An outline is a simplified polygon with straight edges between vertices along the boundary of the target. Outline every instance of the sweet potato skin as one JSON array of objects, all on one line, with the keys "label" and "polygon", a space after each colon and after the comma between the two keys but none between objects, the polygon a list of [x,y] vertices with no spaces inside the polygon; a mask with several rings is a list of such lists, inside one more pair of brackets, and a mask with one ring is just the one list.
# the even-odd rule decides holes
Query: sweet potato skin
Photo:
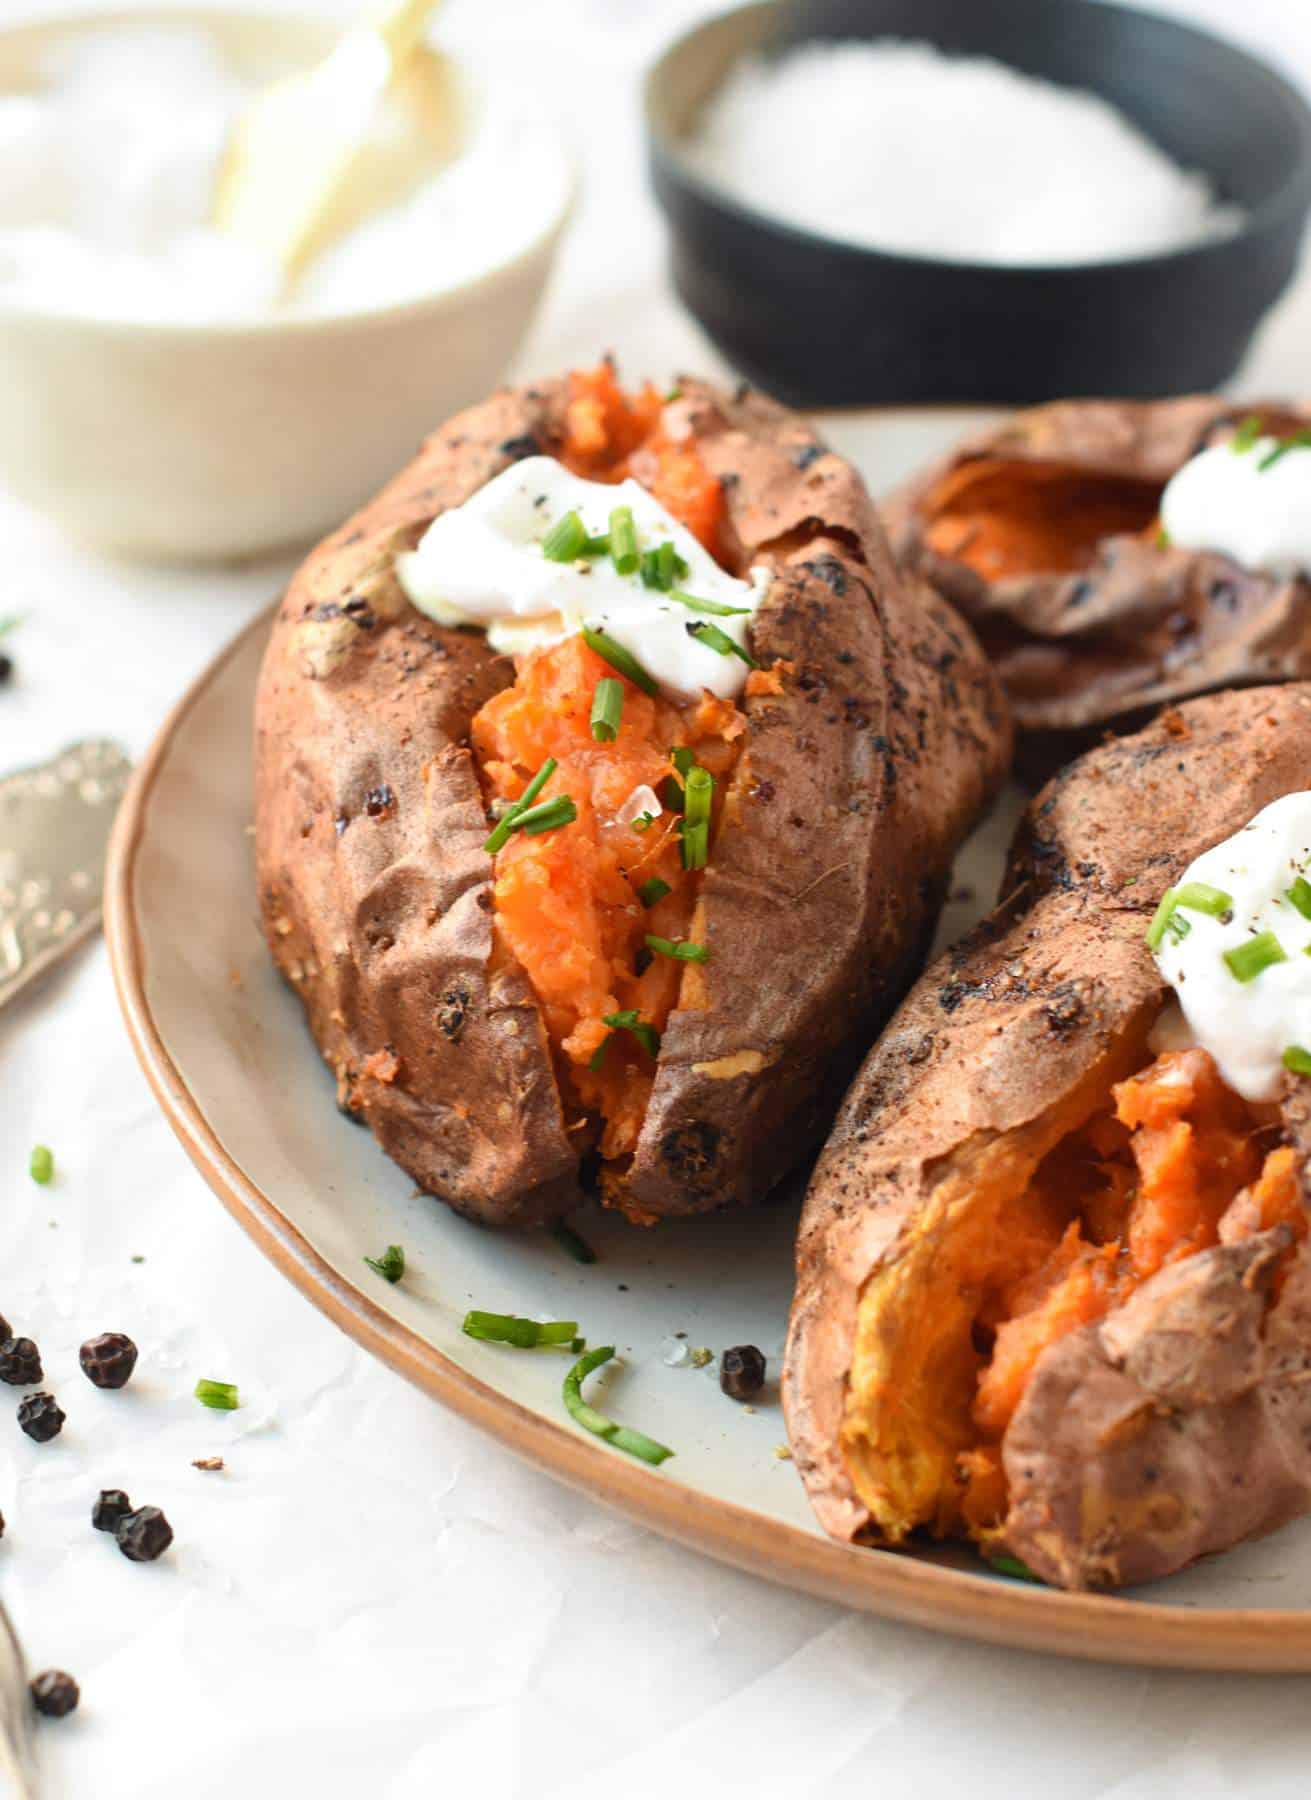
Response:
[{"label": "sweet potato skin", "polygon": [[1250,572],[1223,556],[1158,546],[1151,534],[1114,533],[1102,537],[1075,568],[1034,567],[989,581],[960,558],[934,549],[928,538],[937,500],[952,485],[1006,470],[1009,502],[1020,508],[1038,503],[1038,485],[1045,474],[1063,470],[1094,496],[1109,483],[1131,483],[1159,491],[1188,458],[1254,412],[1279,435],[1307,427],[1311,409],[1272,404],[1255,406],[1198,396],[1156,402],[1060,401],[1021,412],[997,430],[968,441],[914,479],[887,503],[885,515],[898,559],[933,583],[973,623],[1003,679],[1034,767],[1050,769],[1055,759],[1086,744],[1098,727],[1131,728],[1156,707],[1217,689],[1311,676],[1311,584]]},{"label": "sweet potato skin", "polygon": [[[860,479],[794,416],[746,391],[731,397],[688,379],[662,417],[668,436],[690,440],[726,495],[727,531],[741,566],[767,561],[776,577],[753,627],[756,659],[792,665],[779,693],[746,697],[747,738],[699,900],[695,934],[711,946],[712,962],[696,971],[700,1003],[676,1009],[664,1034],[650,1109],[624,1189],[630,1211],[654,1218],[758,1198],[814,1147],[841,1090],[830,1086],[914,977],[957,846],[1003,778],[1011,729],[998,685],[969,632],[930,588],[900,578]],[[515,458],[555,450],[565,433],[567,383],[503,392],[444,427],[381,496],[314,552],[293,582],[275,623],[257,698],[256,850],[261,913],[273,957],[299,994],[344,1102],[423,1188],[485,1224],[541,1224],[579,1200],[579,1135],[556,1086],[549,1045],[528,979],[495,944],[484,800],[467,740],[471,718],[514,674],[477,634],[443,629],[410,608],[392,574],[395,552],[412,545],[439,510],[459,504]]]},{"label": "sweet potato skin", "polygon": [[[1131,1062],[1166,994],[1143,938],[1157,897],[1202,849],[1237,830],[1274,797],[1311,785],[1311,687],[1298,683],[1194,700],[1138,734],[1093,750],[1035,797],[1017,836],[1000,906],[977,930],[923,974],[858,1075],[818,1165],[804,1207],[783,1391],[794,1455],[821,1524],[843,1541],[900,1541],[894,1515],[877,1521],[855,1485],[841,1442],[861,1298],[871,1280],[910,1271],[946,1239],[948,1197],[1004,1145],[1036,1132],[1085,1085]],[[1150,1580],[1310,1509],[1311,1262],[1303,1245],[1276,1299],[1272,1260],[1288,1246],[1283,1226],[1164,1269],[1102,1323],[1079,1329],[1044,1352],[1002,1444],[1012,1503],[996,1541],[1050,1582],[1074,1588]],[[1291,1077],[1283,1114],[1305,1196],[1310,1138],[1307,1096]]]}]

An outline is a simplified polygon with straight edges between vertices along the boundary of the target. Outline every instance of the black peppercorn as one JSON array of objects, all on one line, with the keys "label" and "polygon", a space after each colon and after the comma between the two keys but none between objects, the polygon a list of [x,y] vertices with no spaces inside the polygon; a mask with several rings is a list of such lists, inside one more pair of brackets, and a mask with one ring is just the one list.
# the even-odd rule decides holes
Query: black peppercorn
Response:
[{"label": "black peppercorn", "polygon": [[132,1512],[129,1496],[122,1489],[101,1490],[93,1506],[91,1517],[93,1528],[101,1531],[116,1532],[120,1522]]},{"label": "black peppercorn", "polygon": [[65,1421],[65,1415],[53,1396],[45,1391],[26,1396],[18,1405],[17,1416],[20,1427],[34,1441],[43,1443],[49,1441],[59,1434]]},{"label": "black peppercorn", "polygon": [[725,1394],[738,1401],[746,1401],[758,1394],[764,1384],[766,1369],[766,1360],[762,1352],[754,1345],[742,1345],[725,1350],[721,1358],[720,1371],[720,1387]]},{"label": "black peppercorn", "polygon": [[56,1718],[66,1716],[77,1707],[80,1695],[78,1684],[69,1674],[60,1670],[46,1670],[33,1678],[30,1684],[30,1690],[36,1710],[43,1715]]},{"label": "black peppercorn", "polygon": [[80,1347],[79,1360],[82,1370],[96,1387],[103,1389],[121,1389],[133,1374],[139,1352],[133,1341],[123,1333],[107,1332],[89,1340]]},{"label": "black peppercorn", "polygon": [[44,1377],[38,1347],[29,1337],[7,1337],[0,1345],[0,1380],[12,1385],[32,1385],[40,1382]]},{"label": "black peppercorn", "polygon": [[119,1522],[116,1531],[116,1540],[121,1551],[130,1561],[147,1562],[157,1559],[173,1541],[172,1529],[162,1511],[158,1507],[146,1506],[131,1512]]}]

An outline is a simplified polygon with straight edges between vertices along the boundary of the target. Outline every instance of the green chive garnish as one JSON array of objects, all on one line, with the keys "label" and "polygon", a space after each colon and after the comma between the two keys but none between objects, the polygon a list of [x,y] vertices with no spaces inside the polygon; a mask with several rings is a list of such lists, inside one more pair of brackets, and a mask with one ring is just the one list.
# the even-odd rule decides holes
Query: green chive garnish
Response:
[{"label": "green chive garnish", "polygon": [[1252,450],[1263,434],[1262,421],[1258,415],[1248,415],[1239,425],[1231,441],[1231,449],[1237,454],[1243,454]]},{"label": "green chive garnish", "polygon": [[637,894],[644,908],[650,909],[672,891],[671,886],[659,877],[652,877],[638,887]]},{"label": "green chive garnish", "polygon": [[617,572],[621,575],[630,575],[637,572],[641,560],[636,530],[631,509],[627,506],[618,506],[610,512],[610,557]]},{"label": "green chive garnish", "polygon": [[1311,920],[1311,885],[1303,877],[1297,876],[1284,896],[1302,916]]},{"label": "green chive garnish", "polygon": [[644,834],[655,821],[656,815],[648,810],[637,816],[631,823],[631,828],[639,834]]},{"label": "green chive garnish", "polygon": [[503,848],[516,827],[516,820],[529,810],[544,786],[558,766],[555,758],[548,757],[541,768],[528,784],[520,798],[511,805],[482,846],[487,853],[494,854]]},{"label": "green chive garnish", "polygon": [[44,1145],[37,1145],[31,1151],[29,1161],[29,1172],[32,1180],[41,1185],[47,1185],[52,1181],[54,1173],[54,1156],[50,1148]]},{"label": "green chive garnish", "polygon": [[733,655],[741,659],[751,668],[759,667],[754,658],[718,627],[706,621],[694,621],[687,624],[685,629],[690,636],[723,656]]},{"label": "green chive garnish", "polygon": [[1160,550],[1166,550],[1172,547],[1172,541],[1166,528],[1162,526],[1158,528],[1155,540],[1155,547]]},{"label": "green chive garnish", "polygon": [[565,1378],[563,1385],[563,1399],[567,1410],[577,1423],[617,1448],[657,1466],[674,1454],[672,1450],[639,1432],[619,1425],[586,1403],[581,1392],[583,1380],[615,1355],[614,1346],[604,1346],[591,1351],[580,1358]]},{"label": "green chive garnish", "polygon": [[608,554],[610,549],[610,537],[609,532],[588,536],[585,542],[582,553],[585,557],[592,558]]},{"label": "green chive garnish", "polygon": [[700,598],[679,590],[669,592],[669,599],[679,605],[696,612],[714,616],[749,616],[752,609],[745,607],[736,607],[711,600]]},{"label": "green chive garnish", "polygon": [[557,1220],[550,1226],[550,1234],[559,1245],[577,1262],[588,1265],[593,1264],[598,1260],[596,1252],[586,1240],[564,1220]]},{"label": "green chive garnish", "polygon": [[1311,432],[1303,430],[1277,443],[1263,456],[1258,464],[1258,472],[1263,473],[1276,464],[1291,450],[1311,446]]},{"label": "green chive garnish", "polygon": [[622,716],[624,695],[623,684],[613,677],[605,677],[598,681],[594,694],[590,720],[591,734],[595,741],[606,743],[615,741]]},{"label": "green chive garnish", "polygon": [[577,809],[572,797],[566,794],[541,803],[518,815],[513,822],[512,831],[522,831],[527,835],[538,835],[574,822],[577,818]]},{"label": "green chive garnish", "polygon": [[620,674],[630,680],[644,692],[653,697],[658,693],[657,683],[631,654],[603,630],[585,625],[581,629],[584,639],[591,649]]},{"label": "green chive garnish", "polygon": [[1022,1560],[1010,1555],[1003,1554],[988,1559],[991,1567],[999,1573],[1033,1583],[1039,1582],[1040,1578]]},{"label": "green chive garnish", "polygon": [[206,1407],[216,1410],[236,1410],[239,1406],[239,1390],[235,1384],[201,1378],[195,1385],[194,1396]]},{"label": "green chive garnish", "polygon": [[[684,811],[684,790],[682,784],[671,775],[661,784],[660,797],[665,808],[672,812],[680,814]],[[675,769],[684,779],[696,765],[694,752],[690,748],[680,746],[670,750],[670,757]]]},{"label": "green chive garnish", "polygon": [[691,962],[706,963],[710,960],[710,952],[706,946],[692,941],[676,941],[649,934],[644,939],[646,946],[657,954],[676,960]]},{"label": "green chive garnish", "polygon": [[658,1055],[660,1044],[660,1035],[652,1025],[643,1020],[637,1010],[626,1010],[603,1016],[603,1023],[613,1030],[627,1030],[651,1058],[655,1059]]},{"label": "green chive garnish", "polygon": [[1300,1046],[1294,1045],[1288,1047],[1283,1054],[1282,1061],[1285,1068],[1294,1073],[1304,1076],[1311,1076],[1311,1052]]},{"label": "green chive garnish", "polygon": [[0,637],[7,635],[22,623],[26,615],[18,613],[0,616]]},{"label": "green chive garnish", "polygon": [[594,1073],[600,1072],[603,1067],[611,1038],[614,1034],[610,1033],[600,1044],[589,1060],[588,1065],[589,1070]]},{"label": "green chive garnish", "polygon": [[1150,950],[1155,951],[1160,947],[1176,903],[1176,889],[1168,888],[1163,895],[1146,934],[1146,944]]},{"label": "green chive garnish", "polygon": [[462,1326],[463,1333],[478,1340],[503,1343],[520,1348],[532,1348],[561,1345],[582,1348],[576,1321],[539,1322],[515,1316],[472,1310],[466,1314]]},{"label": "green chive garnish", "polygon": [[1265,968],[1288,959],[1275,933],[1266,930],[1240,945],[1223,953],[1224,960],[1233,975],[1241,982],[1245,983],[1255,979]]},{"label": "green chive garnish", "polygon": [[[1175,893],[1175,905],[1214,917],[1218,917],[1232,910],[1232,897],[1227,893],[1209,884],[1201,882],[1189,882],[1179,887]],[[1311,896],[1311,887],[1307,892]]]},{"label": "green chive garnish", "polygon": [[577,511],[569,511],[550,529],[542,543],[542,553],[545,558],[562,563],[574,561],[583,554],[587,541],[588,534]]},{"label": "green chive garnish", "polygon": [[641,578],[644,585],[648,588],[667,592],[673,588],[675,581],[684,578],[689,572],[689,566],[671,541],[665,541],[658,546],[645,552],[641,564]]},{"label": "green chive garnish", "polygon": [[1176,943],[1181,942],[1189,933],[1191,929],[1191,923],[1177,909],[1166,922],[1166,934]]},{"label": "green chive garnish", "polygon": [[365,1263],[376,1273],[390,1284],[397,1284],[405,1273],[406,1260],[403,1247],[390,1244],[380,1258],[364,1258]]},{"label": "green chive garnish", "polygon": [[709,827],[714,781],[709,772],[698,766],[688,772],[684,793],[684,817],[682,841],[683,863],[687,869],[705,868],[708,858]]}]

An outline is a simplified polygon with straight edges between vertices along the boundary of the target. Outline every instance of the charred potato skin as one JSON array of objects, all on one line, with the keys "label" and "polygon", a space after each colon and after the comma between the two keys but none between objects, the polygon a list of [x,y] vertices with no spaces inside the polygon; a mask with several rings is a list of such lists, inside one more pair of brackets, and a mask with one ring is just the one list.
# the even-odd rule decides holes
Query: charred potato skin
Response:
[{"label": "charred potato skin", "polygon": [[[725,489],[728,534],[742,565],[765,560],[777,576],[753,628],[757,659],[794,664],[783,695],[745,698],[749,734],[703,886],[696,927],[713,948],[694,1007],[685,1001],[665,1032],[652,1102],[624,1192],[636,1217],[691,1213],[759,1197],[814,1147],[837,1101],[832,1069],[896,1002],[922,958],[956,846],[1004,776],[1011,736],[998,685],[969,632],[931,590],[902,582],[860,479],[794,416],[743,390],[731,397],[689,379],[664,411],[667,432],[691,439]],[[260,913],[275,962],[300,996],[343,1103],[422,1187],[484,1224],[540,1224],[578,1204],[580,1144],[557,1087],[543,1024],[526,976],[496,948],[484,801],[467,740],[472,717],[514,674],[477,633],[443,629],[410,607],[392,574],[395,554],[515,459],[557,449],[564,434],[567,385],[559,381],[502,393],[438,431],[407,471],[309,558],[282,603],[265,660],[257,705],[256,846]]]},{"label": "charred potato skin", "polygon": [[[803,1211],[783,1392],[794,1456],[822,1526],[841,1541],[884,1541],[853,1481],[840,1444],[861,1295],[875,1273],[895,1265],[920,1241],[936,1197],[977,1148],[1036,1124],[1158,1010],[1166,992],[1142,940],[1156,900],[1194,857],[1282,794],[1311,786],[1311,686],[1292,684],[1196,699],[1137,734],[1093,750],[1035,797],[1017,837],[999,908],[923,975],[858,1074],[815,1172]],[[1159,1274],[1106,1320],[1063,1337],[1042,1356],[1002,1446],[1012,1503],[997,1543],[1046,1580],[1076,1590],[1152,1580],[1311,1509],[1311,1250],[1300,1248],[1277,1298],[1272,1298],[1273,1261],[1287,1242],[1276,1232],[1201,1253]],[[1283,1106],[1286,1139],[1297,1147],[1304,1194],[1311,1154],[1311,1101],[1292,1079]]]},{"label": "charred potato skin", "polygon": [[1131,534],[1102,538],[1088,567],[1072,572],[1037,571],[989,582],[962,561],[937,553],[926,540],[926,513],[940,484],[975,465],[1011,464],[1020,480],[1025,469],[1062,468],[1095,481],[1130,481],[1161,489],[1186,460],[1254,414],[1280,435],[1308,427],[1311,409],[1278,404],[1236,404],[1203,395],[1156,402],[1060,401],[1021,412],[1002,427],[966,442],[908,484],[885,506],[885,518],[898,560],[933,583],[973,624],[1001,673],[1025,747],[1027,766],[1043,773],[1091,742],[1098,728],[1133,729],[1160,706],[1223,688],[1311,677],[1311,634],[1306,625],[1311,585],[1249,571],[1222,555],[1165,547]]}]

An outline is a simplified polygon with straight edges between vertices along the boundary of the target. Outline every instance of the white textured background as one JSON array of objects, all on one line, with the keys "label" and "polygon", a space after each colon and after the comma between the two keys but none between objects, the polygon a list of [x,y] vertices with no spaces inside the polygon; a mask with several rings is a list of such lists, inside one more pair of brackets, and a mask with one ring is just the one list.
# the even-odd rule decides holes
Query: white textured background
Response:
[{"label": "white textured background", "polygon": [[[1116,1672],[961,1645],[771,1589],[665,1544],[523,1467],[358,1352],[270,1269],[192,1171],[154,1107],[121,1028],[101,946],[0,1020],[0,1310],[38,1338],[71,1418],[56,1447],[33,1446],[0,1420],[0,1585],[36,1666],[65,1665],[83,1682],[82,1710],[41,1730],[47,1795],[90,1800],[313,1794],[316,1800],[486,1800],[862,1794],[1000,1800],[1054,1790],[1065,1800],[1202,1800],[1306,1794],[1311,1704],[1306,1682]],[[660,231],[642,190],[634,95],[637,71],[692,7],[639,0],[450,0],[452,33],[495,38],[561,96],[585,162],[589,193],[523,371],[557,369],[613,346],[634,372],[711,361],[664,288]],[[286,573],[280,565],[202,576],[135,568],[84,553],[0,498],[1,611],[23,607],[19,684],[0,696],[0,768],[29,761],[77,735],[109,732],[140,752],[171,700]],[[1311,6],[1302,0],[1173,0],[1168,10],[1211,21],[1283,61],[1311,87]],[[132,1567],[85,1524],[90,1494],[115,1483],[167,1509],[177,1549],[156,1566]],[[1249,373],[1252,386],[1311,388],[1311,303],[1303,296],[1271,324]],[[71,1367],[79,1339],[105,1327],[130,1330],[144,1350],[139,1375],[125,1395],[98,1396]],[[200,1373],[239,1380],[247,1405],[230,1417],[203,1413],[187,1395]],[[28,1146],[39,1139],[56,1148],[59,1181],[40,1191],[24,1175]],[[227,1474],[195,1474],[189,1459],[220,1451]],[[4,18],[52,9],[3,0]]]}]

